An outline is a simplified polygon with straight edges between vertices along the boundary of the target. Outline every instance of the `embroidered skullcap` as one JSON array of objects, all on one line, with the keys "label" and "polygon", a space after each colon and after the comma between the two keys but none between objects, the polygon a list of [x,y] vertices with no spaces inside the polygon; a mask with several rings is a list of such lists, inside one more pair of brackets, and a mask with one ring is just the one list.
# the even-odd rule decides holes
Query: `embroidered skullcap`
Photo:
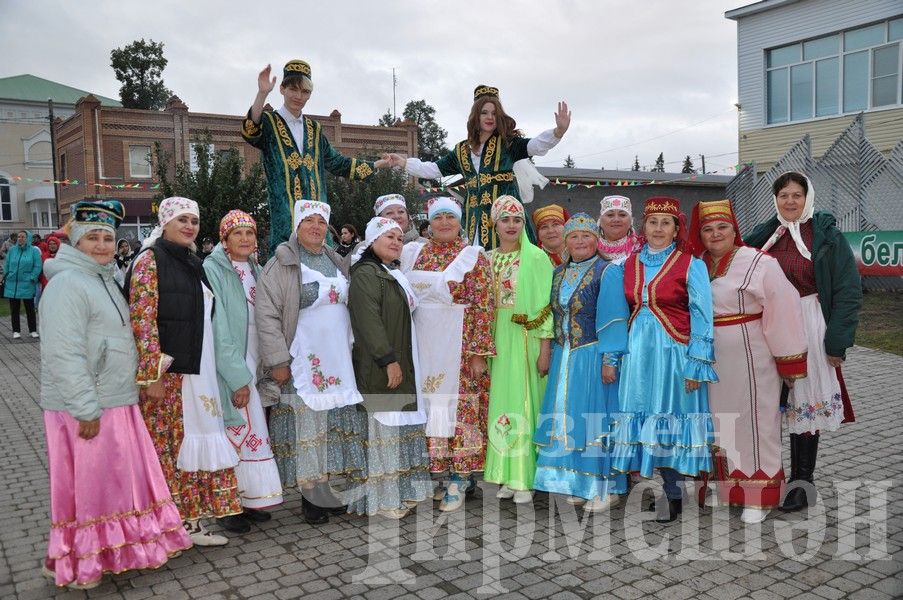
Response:
[{"label": "embroidered skullcap", "polygon": [[306,61],[295,59],[286,63],[283,70],[283,84],[287,81],[293,78],[306,77],[312,80],[310,66]]},{"label": "embroidered skullcap", "polygon": [[629,216],[632,217],[632,212],[631,201],[627,197],[619,195],[610,195],[604,197],[600,202],[600,218],[607,212],[614,210],[622,210],[628,213]]},{"label": "embroidered skullcap", "polygon": [[537,229],[547,222],[551,221],[560,224],[565,224],[570,217],[567,210],[556,204],[552,204],[547,206],[539,208],[533,212],[532,219],[534,224]]},{"label": "embroidered skullcap", "polygon": [[501,219],[508,216],[518,217],[524,220],[524,208],[520,201],[510,195],[501,195],[493,203],[491,209],[491,218],[494,224]]},{"label": "embroidered skullcap", "polygon": [[298,226],[302,220],[310,216],[319,215],[328,223],[330,218],[331,208],[329,204],[323,202],[312,200],[300,200],[295,202],[294,209],[294,225],[293,229],[297,230]]},{"label": "embroidered skullcap", "polygon": [[219,238],[221,242],[225,241],[229,234],[234,230],[238,228],[252,228],[256,234],[257,228],[255,220],[248,214],[238,209],[230,210],[221,220],[219,227]]},{"label": "embroidered skullcap", "polygon": [[580,212],[574,215],[565,223],[564,230],[564,237],[566,238],[572,233],[583,231],[590,233],[599,238],[599,233],[597,223],[589,214]]},{"label": "embroidered skullcap", "polygon": [[114,233],[116,229],[123,220],[125,213],[122,203],[116,200],[103,200],[101,201],[84,201],[74,204],[71,208],[72,220],[69,226],[69,236],[72,244],[76,245],[81,237],[90,231],[97,229],[104,229]]},{"label": "embroidered skullcap", "polygon": [[496,87],[490,86],[483,84],[479,84],[474,90],[474,102],[483,97],[490,97],[499,98],[499,89]]},{"label": "embroidered skullcap", "polygon": [[399,206],[406,209],[406,201],[403,195],[397,194],[386,194],[388,195],[383,195],[377,198],[374,205],[374,215],[379,216],[383,211],[391,206]]},{"label": "embroidered skullcap", "polygon": [[392,229],[398,229],[398,231],[403,233],[401,227],[394,219],[379,216],[371,218],[366,227],[364,241],[359,244],[351,258],[351,264],[358,262],[365,251],[380,237]]},{"label": "embroidered skullcap", "polygon": [[647,199],[644,205],[644,219],[653,215],[666,215],[678,218],[682,215],[679,201],[671,197],[658,196]]},{"label": "embroidered skullcap", "polygon": [[432,220],[437,215],[445,213],[452,214],[460,221],[462,214],[461,207],[455,199],[451,197],[434,197],[428,201],[427,206],[428,220]]},{"label": "embroidered skullcap", "polygon": [[157,211],[158,225],[154,228],[150,234],[142,243],[142,249],[146,248],[154,244],[156,240],[163,236],[163,228],[167,223],[182,215],[187,214],[199,217],[199,211],[198,204],[194,201],[190,199],[182,197],[170,197],[163,200],[160,204]]}]

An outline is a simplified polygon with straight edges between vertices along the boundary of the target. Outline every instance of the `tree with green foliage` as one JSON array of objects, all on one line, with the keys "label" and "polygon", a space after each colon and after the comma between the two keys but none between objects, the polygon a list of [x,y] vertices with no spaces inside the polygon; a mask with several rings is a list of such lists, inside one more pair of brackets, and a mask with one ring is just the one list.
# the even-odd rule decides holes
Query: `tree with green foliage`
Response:
[{"label": "tree with green foliage", "polygon": [[631,169],[633,171],[640,171],[641,169],[638,159],[638,155],[635,155],[635,159],[633,165]]},{"label": "tree with green foliage", "polygon": [[690,156],[688,154],[685,158],[682,168],[682,173],[693,174],[697,173],[697,170],[695,168]]},{"label": "tree with green foliage", "polygon": [[571,156],[567,155],[563,165],[564,168],[575,168],[575,162]]},{"label": "tree with green foliage", "polygon": [[653,168],[650,170],[653,172],[665,172],[665,164],[663,156],[663,153],[660,153],[654,164]]},{"label": "tree with green foliage", "polygon": [[159,110],[164,108],[172,93],[163,83],[162,73],[168,62],[163,53],[163,43],[157,43],[152,40],[146,41],[142,39],[111,51],[111,63],[116,79],[122,84],[120,88],[120,97],[123,107],[128,108]]},{"label": "tree with green foliage", "polygon": [[200,227],[198,238],[209,237],[218,241],[219,220],[231,209],[241,209],[256,219],[260,253],[266,254],[269,219],[265,174],[260,164],[255,162],[246,172],[246,166],[238,151],[233,148],[211,153],[211,135],[205,132],[190,144],[196,160],[194,165],[188,161],[173,164],[172,157],[157,142],[154,149],[157,179],[160,183],[159,194],[154,198],[158,202],[166,197],[183,196],[196,201],[199,205]]},{"label": "tree with green foliage", "polygon": [[417,126],[417,132],[418,154],[420,159],[426,161],[435,161],[448,151],[446,144],[447,132],[438,125],[435,120],[435,109],[423,100],[409,101],[403,112],[403,119],[413,121]]},{"label": "tree with green foliage", "polygon": [[393,116],[388,108],[387,108],[386,112],[381,116],[377,124],[384,127],[390,127],[394,126],[396,120]]},{"label": "tree with green foliage", "polygon": [[352,223],[362,235],[367,223],[373,216],[373,206],[376,198],[383,195],[395,193],[403,195],[406,199],[408,212],[412,217],[417,213],[426,212],[415,201],[417,192],[410,178],[405,175],[403,171],[395,169],[380,169],[371,177],[364,181],[353,181],[327,174],[327,186],[329,202],[331,206],[330,224],[338,231],[344,223]]}]

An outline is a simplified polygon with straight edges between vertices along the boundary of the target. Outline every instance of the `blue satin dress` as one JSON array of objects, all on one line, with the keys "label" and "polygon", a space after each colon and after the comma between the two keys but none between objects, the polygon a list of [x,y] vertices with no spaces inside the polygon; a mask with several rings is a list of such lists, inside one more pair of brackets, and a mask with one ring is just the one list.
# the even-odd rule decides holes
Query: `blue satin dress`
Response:
[{"label": "blue satin dress", "polygon": [[[660,252],[653,254],[645,244],[639,257],[644,266],[643,303],[630,327],[628,339],[628,354],[624,357],[619,393],[619,413],[613,423],[613,468],[620,472],[638,471],[643,477],[651,477],[655,468],[670,468],[683,475],[695,476],[712,470],[711,446],[714,442],[713,426],[709,407],[707,382],[718,382],[714,365],[712,296],[707,270],[702,260],[692,258],[687,277],[688,300],[682,310],[689,310],[690,340],[688,345],[680,343],[670,336],[648,306],[648,284],[674,250],[673,244]],[[687,393],[684,387],[686,379],[703,382],[697,390]]]},{"label": "blue satin dress", "polygon": [[610,414],[618,408],[618,382],[603,384],[601,378],[603,362],[616,367],[627,346],[628,306],[623,291],[623,268],[609,263],[598,256],[578,263],[570,262],[558,268],[553,284],[552,302],[555,319],[555,333],[548,381],[534,439],[539,449],[534,489],[588,499],[626,492],[626,476],[612,471],[609,446]]}]

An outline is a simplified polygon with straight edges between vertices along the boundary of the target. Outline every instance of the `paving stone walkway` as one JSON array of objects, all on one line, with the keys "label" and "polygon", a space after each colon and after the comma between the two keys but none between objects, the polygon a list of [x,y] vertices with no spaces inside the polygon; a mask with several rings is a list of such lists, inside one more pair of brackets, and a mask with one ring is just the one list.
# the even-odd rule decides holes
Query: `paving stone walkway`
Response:
[{"label": "paving stone walkway", "polygon": [[49,522],[48,474],[39,398],[39,342],[29,339],[13,341],[6,318],[0,325],[0,534],[0,598],[232,598],[325,600],[343,598],[392,599],[490,598],[494,600],[556,598],[756,599],[878,600],[903,597],[903,460],[903,357],[858,347],[851,350],[845,373],[859,421],[822,437],[817,476],[820,503],[807,520],[803,515],[772,514],[762,525],[743,526],[736,508],[697,509],[691,501],[681,521],[666,526],[647,521],[653,514],[640,511],[642,488],[659,485],[646,482],[610,513],[586,518],[582,512],[539,493],[532,507],[494,499],[496,487],[485,483],[462,512],[446,516],[427,503],[399,523],[342,516],[313,528],[300,519],[300,496],[291,492],[269,522],[219,548],[191,549],[158,570],[116,575],[88,593],[55,588],[39,572],[46,547]]}]

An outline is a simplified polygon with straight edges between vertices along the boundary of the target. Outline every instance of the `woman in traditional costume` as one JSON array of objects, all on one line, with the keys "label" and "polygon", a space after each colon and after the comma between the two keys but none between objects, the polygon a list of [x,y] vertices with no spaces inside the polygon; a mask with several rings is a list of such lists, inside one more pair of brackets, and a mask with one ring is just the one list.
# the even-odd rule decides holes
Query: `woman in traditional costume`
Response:
[{"label": "woman in traditional costume", "polygon": [[255,313],[260,343],[262,364],[271,370],[271,378],[283,387],[279,403],[271,415],[270,429],[283,487],[300,487],[302,491],[302,511],[308,524],[326,524],[330,514],[345,513],[345,502],[338,499],[328,484],[329,476],[357,477],[365,466],[364,441],[366,434],[366,418],[356,405],[363,400],[355,384],[351,353],[353,339],[347,306],[348,296],[347,272],[343,258],[324,244],[330,213],[329,204],[303,199],[294,206],[294,231],[288,240],[279,245],[258,280]]},{"label": "woman in traditional costume", "polygon": [[208,517],[222,517],[242,513],[234,467],[239,463],[238,455],[226,436],[225,426],[243,426],[244,422],[229,398],[221,398],[217,381],[212,320],[214,298],[200,260],[193,251],[199,228],[198,203],[186,198],[172,197],[161,202],[158,212],[159,224],[144,242],[142,251],[133,262],[131,274],[126,280],[131,322],[138,349],[137,383],[142,387],[141,410],[154,442],[166,480],[189,534],[196,545],[224,545],[229,539],[207,531],[199,520]]},{"label": "woman in traditional costume", "polygon": [[627,488],[626,475],[613,473],[608,440],[611,416],[618,408],[618,370],[621,358],[627,347],[627,320],[629,313],[623,290],[623,268],[598,257],[598,230],[595,220],[585,213],[579,213],[568,220],[564,231],[570,260],[555,270],[552,284],[551,303],[554,320],[554,337],[549,379],[534,440],[540,448],[534,485],[537,490],[566,495],[571,504],[584,504],[584,511],[599,512],[614,506]]},{"label": "woman in traditional costume", "polygon": [[568,211],[557,204],[551,204],[535,210],[532,215],[532,220],[537,233],[537,246],[544,250],[549,257],[552,263],[556,267],[566,262],[569,258],[564,237],[564,230],[565,224],[569,217]]},{"label": "woman in traditional costume", "polygon": [[526,217],[522,203],[512,196],[500,196],[492,206],[492,219],[500,239],[500,247],[489,253],[494,275],[495,315],[492,332],[497,354],[490,361],[490,391],[487,454],[483,480],[502,485],[497,495],[500,499],[513,498],[516,503],[532,502],[536,461],[536,451],[533,438],[549,368],[552,327],[550,299],[553,268],[546,254],[527,239],[525,228]]},{"label": "woman in traditional costume", "polygon": [[213,321],[215,341],[217,376],[221,396],[229,399],[242,415],[245,425],[227,427],[226,433],[239,455],[240,462],[235,469],[243,511],[241,516],[226,517],[237,527],[248,530],[249,526],[234,522],[239,519],[258,523],[270,520],[270,513],[261,509],[282,503],[282,487],[272,450],[266,418],[257,387],[257,375],[259,366],[258,337],[255,319],[256,290],[259,268],[252,256],[257,250],[257,226],[253,218],[242,210],[232,210],[221,219],[219,230],[220,242],[204,262],[204,268],[217,302]]},{"label": "woman in traditional costume", "polygon": [[773,185],[776,216],[756,227],[746,239],[746,244],[766,251],[777,260],[787,278],[801,296],[802,318],[808,344],[807,377],[797,382],[789,392],[785,417],[790,437],[791,463],[790,486],[781,508],[786,511],[796,511],[815,503],[814,475],[820,430],[835,431],[842,423],[854,421],[854,414],[841,372],[847,349],[853,345],[862,301],[861,282],[850,245],[836,226],[836,218],[829,213],[814,210],[815,191],[810,180],[804,174],[789,172],[780,176]]},{"label": "woman in traditional costume", "polygon": [[349,511],[369,515],[378,514],[399,520],[416,504],[428,498],[432,492],[425,432],[427,414],[420,396],[421,380],[418,374],[417,333],[412,314],[417,306],[417,294],[397,266],[404,242],[404,233],[395,220],[383,217],[375,217],[367,224],[365,240],[355,253],[349,292],[349,309],[354,336],[353,358],[357,385],[364,398],[363,405],[368,415],[367,461],[363,473],[356,478],[361,483],[349,505]]},{"label": "woman in traditional costume", "polygon": [[406,247],[402,267],[418,297],[418,308],[414,315],[419,341],[418,352],[420,371],[424,384],[421,390],[429,418],[426,427],[430,457],[430,471],[435,476],[449,476],[447,485],[440,485],[434,497],[440,500],[440,511],[456,510],[463,505],[464,496],[476,490],[474,473],[484,471],[486,434],[490,386],[487,359],[496,353],[492,337],[493,303],[491,265],[481,247],[467,244],[461,237],[461,208],[452,197],[431,198],[427,208],[432,237],[426,244]]},{"label": "woman in traditional costume", "polygon": [[[464,227],[466,240],[488,249],[496,248],[499,241],[492,227],[490,209],[496,199],[503,195],[509,195],[529,203],[532,199],[532,184],[546,185],[547,180],[541,176],[527,159],[534,156],[543,156],[558,143],[569,127],[571,115],[565,102],[559,102],[555,117],[556,127],[543,132],[535,138],[525,138],[517,128],[516,121],[505,112],[500,101],[498,88],[479,84],[474,91],[474,101],[467,122],[467,137],[435,162],[423,161],[394,154],[383,155],[383,159],[393,165],[403,167],[409,175],[429,179],[438,179],[444,176],[462,175],[466,189],[466,198],[464,208]],[[529,234],[531,240],[535,239],[532,230]]]},{"label": "woman in traditional costume", "polygon": [[779,404],[782,384],[792,388],[795,380],[806,377],[806,342],[798,293],[784,275],[777,261],[764,253],[743,245],[730,200],[699,202],[694,208],[690,228],[690,240],[695,254],[703,259],[708,270],[713,296],[715,354],[718,360],[719,383],[709,385],[709,402],[715,430],[714,478],[718,491],[717,497],[722,503],[744,507],[741,520],[747,523],[760,523],[779,502],[784,475],[781,459],[781,412]]},{"label": "woman in traditional costume", "polygon": [[627,197],[618,195],[610,195],[603,198],[600,203],[600,213],[598,224],[601,234],[598,244],[599,254],[606,260],[619,264],[623,264],[629,255],[639,251],[642,247],[643,240],[636,234],[633,228],[631,202]]},{"label": "woman in traditional costume", "polygon": [[153,444],[138,407],[138,389],[133,378],[138,360],[128,318],[128,307],[114,278],[115,231],[124,216],[122,204],[109,200],[77,203],[66,229],[73,246],[61,245],[55,257],[47,262],[44,269],[49,282],[39,307],[41,335],[41,398],[49,459],[51,531],[43,572],[58,585],[80,590],[98,587],[104,574],[161,567],[171,557],[192,545],[167,485]]},{"label": "woman in traditional costume", "polygon": [[677,199],[666,197],[654,197],[645,201],[643,231],[646,241],[640,252],[631,256],[624,264],[624,292],[631,310],[629,322],[628,353],[624,358],[619,391],[619,412],[613,424],[613,469],[622,472],[637,472],[648,479],[658,468],[664,482],[667,514],[660,514],[659,522],[672,522],[682,511],[682,491],[680,485],[684,476],[695,477],[712,469],[710,447],[713,442],[713,429],[708,403],[707,382],[719,381],[714,370],[712,296],[705,264],[685,250],[686,224]]}]

